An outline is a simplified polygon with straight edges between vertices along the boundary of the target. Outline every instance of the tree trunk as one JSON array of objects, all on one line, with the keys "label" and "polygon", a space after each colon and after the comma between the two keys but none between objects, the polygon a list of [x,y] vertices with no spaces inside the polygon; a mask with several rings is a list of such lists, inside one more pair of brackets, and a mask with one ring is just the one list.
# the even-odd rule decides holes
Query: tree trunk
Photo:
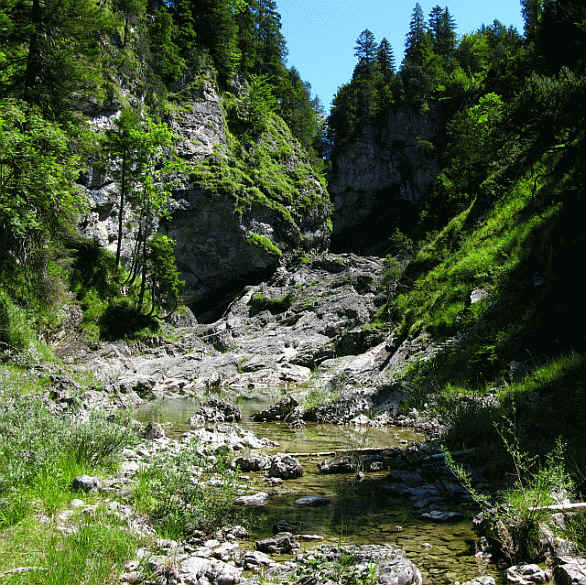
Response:
[{"label": "tree trunk", "polygon": [[36,103],[39,97],[35,94],[35,90],[40,72],[41,66],[41,52],[40,41],[42,21],[42,12],[40,0],[33,0],[31,10],[31,17],[32,29],[29,42],[29,49],[28,53],[24,84],[24,97],[30,103]]},{"label": "tree trunk", "polygon": [[116,256],[116,267],[119,267],[120,262],[123,230],[123,220],[125,203],[126,181],[127,152],[125,148],[122,159],[122,170],[120,190],[120,204],[119,209],[118,232]]},{"label": "tree trunk", "polygon": [[147,253],[146,238],[145,236],[142,246],[143,246],[142,251],[141,274],[141,282],[138,307],[140,313],[143,307],[145,290],[147,273]]}]

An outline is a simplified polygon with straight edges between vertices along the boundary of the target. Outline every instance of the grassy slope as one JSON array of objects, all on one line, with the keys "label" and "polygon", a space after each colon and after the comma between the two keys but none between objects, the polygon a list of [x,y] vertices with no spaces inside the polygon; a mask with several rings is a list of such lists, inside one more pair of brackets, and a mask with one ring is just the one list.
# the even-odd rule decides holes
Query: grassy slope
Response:
[{"label": "grassy slope", "polygon": [[[399,293],[387,307],[402,337],[413,337],[426,330],[438,341],[453,339],[448,349],[429,362],[415,364],[402,373],[412,391],[412,402],[422,404],[432,394],[454,415],[456,424],[450,438],[458,444],[497,440],[492,423],[503,416],[519,417],[532,448],[548,450],[558,434],[568,441],[575,468],[583,467],[586,457],[583,440],[586,393],[583,383],[586,367],[582,354],[585,343],[584,312],[575,279],[585,245],[585,236],[580,223],[581,196],[580,179],[576,172],[557,173],[558,154],[545,153],[534,168],[515,178],[498,201],[481,206],[476,200],[456,216],[430,241],[421,247],[406,269],[399,284]],[[457,405],[466,394],[482,395],[496,388],[502,406],[498,409]],[[470,293],[479,287],[488,293],[488,297],[471,305]]]}]

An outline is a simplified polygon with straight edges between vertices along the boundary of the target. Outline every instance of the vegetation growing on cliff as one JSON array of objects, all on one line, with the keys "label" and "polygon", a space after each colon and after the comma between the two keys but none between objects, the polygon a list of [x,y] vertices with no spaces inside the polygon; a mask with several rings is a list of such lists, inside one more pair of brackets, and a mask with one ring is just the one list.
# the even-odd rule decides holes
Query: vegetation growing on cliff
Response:
[{"label": "vegetation growing on cliff", "polygon": [[[385,280],[392,291],[378,318],[387,320],[402,340],[427,332],[443,349],[431,360],[413,365],[402,374],[413,403],[424,404],[432,396],[454,409],[463,395],[497,390],[503,409],[462,412],[457,417],[454,437],[473,436],[482,441],[474,426],[490,431],[491,419],[507,414],[517,400],[521,406],[520,426],[531,424],[534,432],[524,434],[525,446],[547,451],[558,433],[565,436],[576,470],[585,460],[577,411],[584,403],[582,354],[586,346],[584,312],[575,274],[585,250],[583,225],[586,151],[584,109],[586,78],[584,53],[586,10],[581,2],[566,0],[555,2],[525,2],[525,37],[496,23],[456,40],[448,9],[434,9],[427,25],[418,7],[414,11],[402,67],[385,85],[374,39],[364,32],[359,38],[358,62],[351,82],[339,90],[330,119],[334,151],[353,139],[356,129],[396,110],[432,111],[443,125],[433,144],[441,169],[419,208],[418,225],[398,225],[418,243],[405,257],[395,252],[387,261],[389,269]],[[563,53],[551,37],[553,30],[565,32]],[[384,87],[390,88],[391,101],[381,108]],[[443,40],[438,41],[441,21]]]},{"label": "vegetation growing on cliff", "polygon": [[[188,102],[204,77],[217,81],[225,98],[231,130],[236,138],[231,156],[203,164],[194,174],[214,192],[229,192],[240,199],[239,211],[253,204],[272,209],[292,226],[315,190],[305,186],[316,177],[311,164],[320,165],[319,140],[323,118],[321,107],[296,70],[285,67],[286,47],[276,6],[272,0],[187,0],[159,6],[145,1],[102,3],[71,0],[63,4],[49,0],[20,3],[9,3],[0,9],[0,156],[0,241],[5,252],[0,260],[0,287],[3,292],[2,341],[11,345],[16,322],[6,321],[17,313],[7,307],[22,307],[32,328],[58,326],[58,307],[70,300],[70,266],[86,263],[80,255],[88,247],[76,237],[76,225],[89,211],[82,183],[87,182],[86,171],[111,175],[118,184],[118,241],[115,264],[120,265],[122,239],[128,230],[127,220],[137,224],[133,257],[125,275],[99,263],[109,287],[85,287],[78,277],[73,284],[93,333],[105,332],[109,312],[136,322],[152,327],[156,326],[140,314],[166,315],[177,304],[180,282],[170,265],[172,248],[153,237],[156,221],[167,213],[170,174],[179,170],[168,165],[174,138],[167,125],[166,114]],[[93,115],[123,112],[110,130],[86,122]],[[278,165],[289,156],[296,158],[295,168],[285,171]]]}]

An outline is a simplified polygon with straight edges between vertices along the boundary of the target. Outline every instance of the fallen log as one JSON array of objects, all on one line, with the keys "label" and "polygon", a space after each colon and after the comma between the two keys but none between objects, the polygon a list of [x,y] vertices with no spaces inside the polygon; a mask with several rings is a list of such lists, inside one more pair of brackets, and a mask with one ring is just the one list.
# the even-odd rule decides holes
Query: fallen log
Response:
[{"label": "fallen log", "polygon": [[0,574],[0,579],[2,579],[10,576],[24,573],[28,572],[39,571],[48,571],[48,568],[42,567],[17,567],[4,572]]},{"label": "fallen log", "polygon": [[530,511],[540,511],[565,512],[573,512],[582,510],[586,510],[586,502],[579,502],[577,503],[561,504],[555,505],[534,507],[530,508]]},{"label": "fallen log", "polygon": [[397,447],[383,447],[379,448],[364,448],[342,449],[333,451],[323,452],[288,453],[286,454],[295,457],[327,457],[336,456],[342,454],[352,454],[356,453],[365,454],[378,454],[389,451],[394,451]]}]

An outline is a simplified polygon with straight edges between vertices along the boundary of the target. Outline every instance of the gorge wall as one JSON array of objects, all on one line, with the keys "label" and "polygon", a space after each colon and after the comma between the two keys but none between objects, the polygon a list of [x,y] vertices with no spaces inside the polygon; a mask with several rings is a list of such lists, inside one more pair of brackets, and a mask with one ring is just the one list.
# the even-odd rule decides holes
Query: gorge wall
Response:
[{"label": "gorge wall", "polygon": [[380,125],[365,125],[352,140],[336,148],[329,180],[329,188],[334,205],[332,247],[337,250],[346,249],[370,249],[380,254],[386,251],[380,247],[380,239],[392,231],[392,226],[413,222],[418,205],[428,188],[432,185],[439,170],[438,155],[433,145],[440,131],[438,116],[432,111],[423,113],[405,109],[390,113]]}]

